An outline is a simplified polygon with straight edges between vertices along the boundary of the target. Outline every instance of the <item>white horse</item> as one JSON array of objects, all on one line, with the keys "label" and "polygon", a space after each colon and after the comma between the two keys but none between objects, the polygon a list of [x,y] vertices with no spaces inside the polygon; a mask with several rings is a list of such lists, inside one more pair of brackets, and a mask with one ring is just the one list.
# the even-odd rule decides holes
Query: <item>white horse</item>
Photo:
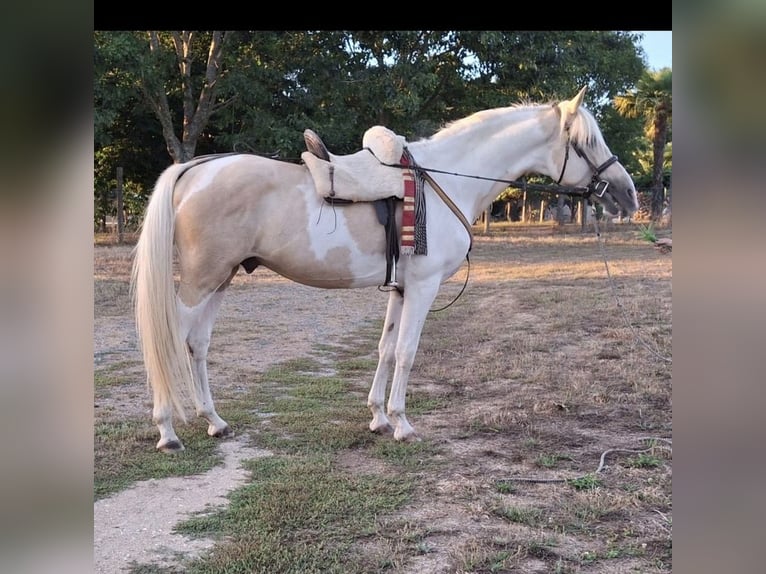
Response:
[{"label": "white horse", "polygon": [[[295,282],[326,289],[374,287],[386,284],[386,235],[372,204],[361,202],[335,208],[331,218],[324,198],[319,196],[307,166],[243,153],[199,158],[167,168],[159,178],[148,205],[136,249],[131,284],[138,333],[149,382],[153,390],[153,420],[159,430],[158,450],[174,453],[184,449],[172,426],[174,412],[185,421],[183,390],[193,397],[197,415],[208,421],[208,435],[220,437],[232,434],[229,426],[216,412],[208,383],[207,355],[215,319],[226,288],[241,266],[249,273],[260,264]],[[511,181],[526,174],[545,174],[565,186],[589,185],[594,197],[610,212],[634,213],[638,206],[633,180],[607,146],[593,116],[581,106],[585,88],[572,99],[555,104],[511,106],[481,111],[452,123],[429,138],[406,144],[412,158],[425,174],[427,255],[401,255],[396,265],[396,287],[391,290],[378,350],[379,360],[366,404],[372,412],[371,432],[392,433],[396,440],[418,439],[405,413],[405,393],[425,319],[442,283],[459,270],[471,247],[470,225]],[[181,279],[177,291],[174,283],[174,254]],[[403,202],[397,202],[396,220],[401,226]],[[386,389],[393,368],[393,377],[386,407]]]}]

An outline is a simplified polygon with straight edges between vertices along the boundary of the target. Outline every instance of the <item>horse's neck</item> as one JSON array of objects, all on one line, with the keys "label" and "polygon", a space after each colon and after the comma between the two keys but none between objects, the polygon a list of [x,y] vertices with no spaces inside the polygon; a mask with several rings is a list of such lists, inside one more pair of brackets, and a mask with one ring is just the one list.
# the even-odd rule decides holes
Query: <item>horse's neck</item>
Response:
[{"label": "horse's neck", "polygon": [[[528,173],[544,173],[549,170],[551,126],[540,122],[539,117],[519,114],[518,121],[509,121],[500,131],[497,126],[483,126],[479,124],[473,129],[458,131],[453,135],[426,140],[410,148],[415,159],[421,167],[433,169],[432,176],[457,205],[470,221],[475,220],[494,200],[507,185],[504,181],[492,181],[497,180],[513,181]],[[462,174],[457,176],[447,174]]]}]

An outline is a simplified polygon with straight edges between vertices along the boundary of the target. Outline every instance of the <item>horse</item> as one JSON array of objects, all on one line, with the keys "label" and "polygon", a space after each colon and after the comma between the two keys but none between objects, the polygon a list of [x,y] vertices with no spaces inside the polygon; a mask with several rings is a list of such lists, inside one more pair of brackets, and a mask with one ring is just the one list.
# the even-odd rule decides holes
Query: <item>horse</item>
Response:
[{"label": "horse", "polygon": [[[160,434],[156,449],[169,454],[185,450],[173,427],[173,415],[186,422],[186,396],[192,397],[197,415],[208,421],[207,435],[224,438],[234,432],[216,411],[208,381],[207,358],[214,323],[228,285],[241,267],[248,273],[261,265],[292,281],[324,289],[381,288],[387,281],[386,233],[370,201],[334,207],[334,217],[320,216],[328,201],[319,195],[306,164],[247,154],[234,153],[200,157],[167,167],[160,175],[149,199],[134,253],[130,287],[138,339],[153,400],[152,419]],[[542,104],[525,102],[479,111],[448,124],[429,137],[406,143],[416,173],[427,177],[421,193],[427,208],[423,217],[427,254],[399,254],[378,346],[378,361],[366,403],[372,415],[369,431],[392,435],[395,441],[421,440],[405,414],[406,389],[425,321],[441,285],[461,268],[472,246],[471,225],[511,181],[528,174],[546,175],[562,186],[586,186],[608,212],[632,214],[639,208],[632,178],[610,150],[593,115],[582,105],[585,88],[570,100]],[[404,201],[395,201],[395,220],[401,227]],[[388,166],[401,174],[402,166]],[[391,391],[385,404],[389,378]]]}]

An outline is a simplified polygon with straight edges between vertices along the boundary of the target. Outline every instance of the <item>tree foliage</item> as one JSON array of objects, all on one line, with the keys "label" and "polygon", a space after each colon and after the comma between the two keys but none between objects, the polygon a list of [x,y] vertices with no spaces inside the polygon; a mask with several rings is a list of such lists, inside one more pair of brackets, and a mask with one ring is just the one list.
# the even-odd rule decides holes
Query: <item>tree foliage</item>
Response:
[{"label": "tree foliage", "polygon": [[635,88],[615,97],[615,109],[626,118],[639,118],[643,123],[646,137],[651,146],[651,214],[653,219],[657,220],[662,216],[665,184],[664,172],[665,164],[666,146],[671,137],[672,117],[672,70],[665,68],[655,72],[645,71],[639,79]]},{"label": "tree foliage", "polygon": [[255,152],[297,162],[304,145],[301,132],[308,127],[320,134],[333,153],[349,153],[359,149],[363,132],[373,125],[382,124],[412,140],[431,135],[443,124],[478,110],[528,100],[542,102],[568,98],[588,84],[587,105],[595,113],[615,154],[633,161],[641,121],[617,114],[610,102],[635,87],[645,68],[635,33],[607,31],[514,32],[494,31],[273,31],[198,32],[98,31],[94,32],[95,168],[97,217],[110,209],[109,190],[113,189],[115,168],[121,165],[136,197],[145,200],[157,175],[171,162],[186,160],[195,155],[232,151]]}]

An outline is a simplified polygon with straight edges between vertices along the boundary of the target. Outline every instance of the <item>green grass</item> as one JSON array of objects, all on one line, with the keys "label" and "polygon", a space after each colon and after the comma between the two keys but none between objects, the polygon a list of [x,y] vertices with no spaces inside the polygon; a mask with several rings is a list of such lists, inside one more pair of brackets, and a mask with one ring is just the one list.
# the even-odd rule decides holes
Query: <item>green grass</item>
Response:
[{"label": "green grass", "polygon": [[353,551],[354,545],[376,535],[380,527],[377,516],[395,511],[410,498],[412,483],[401,478],[340,473],[329,455],[310,456],[275,456],[251,461],[246,467],[253,473],[253,482],[231,494],[229,507],[211,515],[196,517],[181,523],[176,530],[187,535],[220,537],[223,541],[207,556],[190,564],[187,571],[191,573],[224,572],[272,573],[278,572],[365,572],[374,566],[362,555]]},{"label": "green grass", "polygon": [[602,483],[600,479],[594,474],[589,474],[573,479],[567,480],[567,483],[575,489],[578,490],[592,490],[598,488]]},{"label": "green grass", "polygon": [[493,513],[511,522],[522,524],[534,528],[538,527],[544,523],[544,514],[542,510],[538,508],[528,508],[513,506],[504,506],[493,509]]},{"label": "green grass", "polygon": [[207,437],[203,427],[183,426],[177,429],[178,436],[187,446],[187,450],[172,456],[159,456],[155,449],[157,439],[155,426],[147,420],[128,420],[112,421],[96,421],[94,431],[94,496],[96,500],[122,490],[141,480],[198,474],[206,472],[221,462],[222,458],[216,452],[216,444]]},{"label": "green grass", "polygon": [[652,243],[656,243],[657,237],[654,227],[653,223],[650,223],[646,225],[640,224],[638,227],[640,237],[644,240]]},{"label": "green grass", "polygon": [[94,385],[97,390],[115,386],[119,386],[125,383],[125,372],[135,368],[143,368],[142,364],[138,361],[134,360],[122,360],[124,361],[113,362],[106,366],[94,369]]},{"label": "green grass", "polygon": [[663,463],[662,459],[652,455],[642,453],[627,462],[627,465],[633,468],[654,468],[659,466]]}]

